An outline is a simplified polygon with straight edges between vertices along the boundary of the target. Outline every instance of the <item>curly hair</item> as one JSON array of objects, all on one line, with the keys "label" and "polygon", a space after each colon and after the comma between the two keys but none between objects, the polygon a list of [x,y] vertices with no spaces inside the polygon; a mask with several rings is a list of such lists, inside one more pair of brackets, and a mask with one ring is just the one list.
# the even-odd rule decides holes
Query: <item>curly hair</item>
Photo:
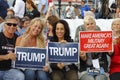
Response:
[{"label": "curly hair", "polygon": [[56,34],[56,25],[59,23],[63,24],[65,29],[64,41],[65,40],[69,42],[71,42],[72,38],[71,40],[70,31],[70,29],[68,23],[64,20],[60,20],[56,22],[53,27],[53,40],[51,41],[58,42],[58,38]]}]

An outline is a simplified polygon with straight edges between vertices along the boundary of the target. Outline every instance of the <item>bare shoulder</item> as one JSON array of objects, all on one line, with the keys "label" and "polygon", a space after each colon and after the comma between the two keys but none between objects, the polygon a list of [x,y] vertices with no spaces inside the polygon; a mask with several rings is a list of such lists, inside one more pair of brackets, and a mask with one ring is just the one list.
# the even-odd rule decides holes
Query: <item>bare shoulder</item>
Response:
[{"label": "bare shoulder", "polygon": [[14,45],[19,46],[22,38],[22,36],[19,36],[16,41],[16,44]]},{"label": "bare shoulder", "polygon": [[20,41],[22,38],[22,36],[19,36],[17,39],[17,41]]}]

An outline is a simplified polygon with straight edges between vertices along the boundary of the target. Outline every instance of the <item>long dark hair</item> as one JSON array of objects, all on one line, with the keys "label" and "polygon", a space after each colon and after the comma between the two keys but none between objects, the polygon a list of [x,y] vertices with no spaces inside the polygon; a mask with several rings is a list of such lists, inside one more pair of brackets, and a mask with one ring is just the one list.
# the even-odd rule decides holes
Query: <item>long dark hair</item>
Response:
[{"label": "long dark hair", "polygon": [[65,40],[69,42],[70,42],[74,41],[71,39],[70,33],[70,29],[68,23],[64,20],[60,20],[56,22],[53,26],[53,39],[50,41],[54,42],[58,42],[58,37],[56,35],[56,25],[59,23],[63,24],[65,29],[64,41]]},{"label": "long dark hair", "polygon": [[32,7],[38,11],[37,7],[32,0],[26,0],[26,1],[29,5],[30,3]]}]

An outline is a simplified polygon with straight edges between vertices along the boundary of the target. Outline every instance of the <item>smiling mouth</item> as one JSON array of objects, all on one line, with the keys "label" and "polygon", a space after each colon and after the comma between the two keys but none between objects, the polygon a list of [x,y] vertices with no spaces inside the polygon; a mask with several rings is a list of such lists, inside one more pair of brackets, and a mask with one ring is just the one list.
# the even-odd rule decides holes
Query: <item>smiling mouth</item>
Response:
[{"label": "smiling mouth", "polygon": [[58,36],[62,36],[61,32],[60,34],[59,32]]}]

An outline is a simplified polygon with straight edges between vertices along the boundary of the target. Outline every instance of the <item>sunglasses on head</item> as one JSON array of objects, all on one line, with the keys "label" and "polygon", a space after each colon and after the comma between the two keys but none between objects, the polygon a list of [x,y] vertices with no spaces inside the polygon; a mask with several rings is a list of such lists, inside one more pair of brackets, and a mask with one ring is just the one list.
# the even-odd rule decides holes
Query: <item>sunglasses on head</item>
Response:
[{"label": "sunglasses on head", "polygon": [[19,24],[13,23],[5,23],[9,26],[11,26],[15,27]]}]

